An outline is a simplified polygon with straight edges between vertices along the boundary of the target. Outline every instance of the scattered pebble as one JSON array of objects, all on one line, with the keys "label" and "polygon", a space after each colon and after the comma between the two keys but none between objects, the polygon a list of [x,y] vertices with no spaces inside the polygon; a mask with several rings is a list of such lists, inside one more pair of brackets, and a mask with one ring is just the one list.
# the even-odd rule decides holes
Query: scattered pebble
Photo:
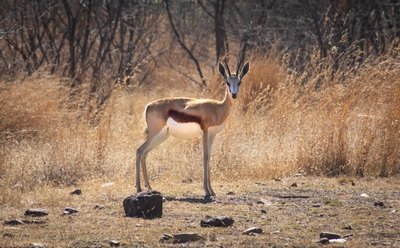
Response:
[{"label": "scattered pebble", "polygon": [[18,219],[10,219],[12,220],[7,220],[3,222],[5,225],[21,225],[25,224],[22,220]]},{"label": "scattered pebble", "polygon": [[329,243],[343,243],[347,242],[347,240],[342,238],[338,238],[340,239],[331,239],[330,238]]},{"label": "scattered pebble", "polygon": [[347,226],[343,227],[343,229],[348,230],[353,230],[352,226],[348,225],[350,226]]},{"label": "scattered pebble", "polygon": [[199,234],[195,233],[181,233],[177,234],[163,234],[163,236],[160,240],[160,242],[164,242],[181,243],[193,242],[198,241],[204,239]]},{"label": "scattered pebble", "polygon": [[381,201],[375,201],[374,204],[375,207],[380,207],[384,208],[385,206],[383,202]]},{"label": "scattered pebble", "polygon": [[27,216],[39,217],[48,215],[48,211],[46,209],[38,208],[32,208],[27,210],[26,210],[24,215]]},{"label": "scattered pebble", "polygon": [[272,202],[266,199],[261,198],[261,199],[256,202],[258,204],[262,204],[266,206],[271,206],[272,204]]},{"label": "scattered pebble", "polygon": [[66,207],[64,210],[63,214],[65,215],[69,215],[73,214],[78,213],[78,212],[79,211],[74,208],[70,207]]},{"label": "scattered pebble", "polygon": [[43,248],[46,246],[42,243],[30,243],[29,248]]},{"label": "scattered pebble", "polygon": [[72,195],[81,195],[82,193],[81,189],[76,189],[73,191],[69,193]]},{"label": "scattered pebble", "polygon": [[194,181],[190,178],[189,178],[182,180],[182,183],[191,183]]},{"label": "scattered pebble", "polygon": [[260,234],[264,231],[261,228],[257,227],[252,227],[250,228],[249,228],[242,232],[244,233],[241,234],[247,235],[251,235]]},{"label": "scattered pebble", "polygon": [[218,217],[207,218],[201,221],[200,225],[203,227],[227,227],[233,225],[234,221],[231,217],[221,216],[216,216]]},{"label": "scattered pebble", "polygon": [[365,193],[362,193],[360,196],[364,198],[369,198],[369,195]]},{"label": "scattered pebble", "polygon": [[94,209],[99,210],[101,210],[105,208],[105,206],[101,204],[96,204],[94,208]]},{"label": "scattered pebble", "polygon": [[340,239],[341,237],[341,235],[335,233],[327,232],[321,232],[319,236],[320,236],[320,239],[326,238],[330,240],[333,239]]},{"label": "scattered pebble", "polygon": [[316,242],[318,243],[325,244],[329,244],[329,239],[327,238],[321,238],[321,239]]},{"label": "scattered pebble", "polygon": [[292,187],[298,187],[297,183],[295,183],[297,182],[293,183],[289,186]]},{"label": "scattered pebble", "polygon": [[111,247],[119,247],[120,245],[120,241],[116,240],[110,240],[109,242]]}]

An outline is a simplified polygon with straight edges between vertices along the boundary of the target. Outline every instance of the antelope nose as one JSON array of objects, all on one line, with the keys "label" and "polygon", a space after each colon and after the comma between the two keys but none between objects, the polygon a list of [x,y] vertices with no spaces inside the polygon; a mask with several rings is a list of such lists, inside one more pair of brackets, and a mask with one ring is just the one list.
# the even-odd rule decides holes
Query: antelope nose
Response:
[{"label": "antelope nose", "polygon": [[232,94],[232,96],[235,100],[237,98],[237,94]]}]

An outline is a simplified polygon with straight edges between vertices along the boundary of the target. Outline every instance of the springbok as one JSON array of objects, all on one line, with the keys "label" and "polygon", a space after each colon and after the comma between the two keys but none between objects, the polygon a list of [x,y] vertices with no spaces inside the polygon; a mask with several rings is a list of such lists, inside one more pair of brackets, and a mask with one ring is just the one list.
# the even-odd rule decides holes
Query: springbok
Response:
[{"label": "springbok", "polygon": [[204,176],[203,187],[205,191],[205,201],[209,201],[215,194],[211,187],[209,162],[212,144],[217,133],[221,132],[224,127],[234,100],[237,96],[241,82],[243,78],[249,70],[249,65],[248,61],[241,70],[242,61],[239,59],[235,75],[231,73],[225,58],[224,65],[219,62],[219,72],[224,79],[227,87],[225,95],[222,101],[211,99],[199,99],[178,97],[159,99],[148,104],[145,109],[145,117],[147,125],[145,142],[137,149],[136,160],[136,184],[137,192],[142,191],[140,181],[140,165],[143,171],[143,174],[146,187],[151,190],[146,167],[146,158],[149,152],[163,142],[171,135],[175,137],[189,139],[202,136],[204,171]]}]

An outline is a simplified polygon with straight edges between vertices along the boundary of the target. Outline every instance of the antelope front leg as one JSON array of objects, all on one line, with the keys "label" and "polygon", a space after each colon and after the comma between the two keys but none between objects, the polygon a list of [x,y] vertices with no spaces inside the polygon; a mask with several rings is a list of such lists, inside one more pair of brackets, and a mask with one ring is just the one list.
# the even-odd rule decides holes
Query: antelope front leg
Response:
[{"label": "antelope front leg", "polygon": [[204,172],[204,176],[203,187],[205,191],[205,195],[204,200],[206,201],[210,201],[213,194],[213,192],[210,186],[210,182],[209,181],[210,177],[209,172],[210,174],[209,166],[210,154],[209,150],[210,146],[209,142],[210,142],[209,136],[207,131],[205,131],[203,135],[202,142],[203,140],[203,152]]},{"label": "antelope front leg", "polygon": [[142,149],[141,149],[143,145],[137,149],[136,156],[136,188],[137,192],[141,192],[140,179],[140,165],[141,161]]}]

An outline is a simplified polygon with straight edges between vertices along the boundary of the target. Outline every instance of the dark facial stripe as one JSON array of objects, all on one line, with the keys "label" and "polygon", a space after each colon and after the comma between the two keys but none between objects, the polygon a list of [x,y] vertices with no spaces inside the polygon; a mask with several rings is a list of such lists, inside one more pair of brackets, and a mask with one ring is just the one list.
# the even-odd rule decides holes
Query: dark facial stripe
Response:
[{"label": "dark facial stripe", "polygon": [[193,122],[197,123],[201,126],[202,126],[202,122],[200,118],[195,116],[190,115],[180,112],[176,111],[171,109],[171,110],[168,111],[168,116],[172,118],[177,122],[182,123],[186,123]]}]

